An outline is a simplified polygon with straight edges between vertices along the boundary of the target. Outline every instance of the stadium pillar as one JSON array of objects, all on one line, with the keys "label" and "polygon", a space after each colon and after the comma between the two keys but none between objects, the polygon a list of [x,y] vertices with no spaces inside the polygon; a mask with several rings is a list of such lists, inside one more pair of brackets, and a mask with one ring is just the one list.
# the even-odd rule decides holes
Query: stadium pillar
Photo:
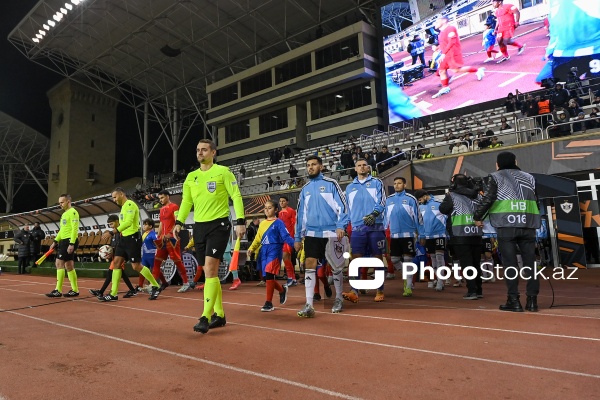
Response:
[{"label": "stadium pillar", "polygon": [[147,182],[148,176],[148,160],[149,156],[148,151],[148,135],[149,131],[148,128],[148,124],[149,118],[148,117],[149,113],[148,104],[147,100],[144,104],[144,110],[143,133],[143,175],[142,173],[143,178],[143,182],[144,186]]}]

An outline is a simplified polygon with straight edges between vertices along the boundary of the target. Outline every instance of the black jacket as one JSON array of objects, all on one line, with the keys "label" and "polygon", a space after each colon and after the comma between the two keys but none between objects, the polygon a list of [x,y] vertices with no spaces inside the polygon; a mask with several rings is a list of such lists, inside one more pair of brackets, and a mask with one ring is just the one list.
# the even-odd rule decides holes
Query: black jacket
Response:
[{"label": "black jacket", "polygon": [[30,232],[30,246],[31,254],[36,255],[40,254],[41,241],[45,238],[45,234],[41,227],[34,227]]},{"label": "black jacket", "polygon": [[17,245],[18,249],[18,257],[28,257],[30,253],[30,248],[29,250],[31,236],[30,231],[21,230],[14,235],[14,240]]},{"label": "black jacket", "polygon": [[[446,228],[450,235],[452,244],[476,244],[481,243],[481,236],[452,236],[452,227],[451,218],[447,218]],[[447,193],[439,208],[440,212],[450,217],[454,208],[452,197]],[[461,186],[451,191],[457,194],[463,195],[471,199],[476,199],[478,196],[478,192],[474,189],[463,186]]]}]

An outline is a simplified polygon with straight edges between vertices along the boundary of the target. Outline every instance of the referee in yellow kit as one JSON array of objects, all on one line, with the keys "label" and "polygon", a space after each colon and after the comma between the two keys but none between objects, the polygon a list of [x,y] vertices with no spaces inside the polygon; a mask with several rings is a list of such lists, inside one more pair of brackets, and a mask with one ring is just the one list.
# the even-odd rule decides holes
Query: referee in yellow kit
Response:
[{"label": "referee in yellow kit", "polygon": [[218,268],[228,243],[231,230],[229,201],[231,197],[237,218],[235,230],[238,237],[242,237],[246,230],[242,197],[235,177],[228,167],[215,164],[216,147],[215,143],[207,139],[201,139],[197,146],[197,158],[200,164],[200,168],[189,173],[183,185],[183,196],[176,224],[173,231],[176,238],[193,206],[194,210],[194,223],[193,236],[197,260],[200,265],[204,265],[205,278],[204,295],[204,308],[202,316],[194,327],[194,331],[205,334],[210,329],[225,326],[226,321],[222,303],[222,293],[220,281],[218,277]]}]

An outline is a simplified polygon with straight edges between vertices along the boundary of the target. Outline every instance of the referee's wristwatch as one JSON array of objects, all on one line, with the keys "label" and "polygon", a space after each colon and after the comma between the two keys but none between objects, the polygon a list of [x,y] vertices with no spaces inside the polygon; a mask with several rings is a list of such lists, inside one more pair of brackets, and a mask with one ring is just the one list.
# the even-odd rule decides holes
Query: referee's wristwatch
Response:
[{"label": "referee's wristwatch", "polygon": [[236,225],[244,225],[245,227],[245,219],[243,218],[238,218],[236,221]]}]

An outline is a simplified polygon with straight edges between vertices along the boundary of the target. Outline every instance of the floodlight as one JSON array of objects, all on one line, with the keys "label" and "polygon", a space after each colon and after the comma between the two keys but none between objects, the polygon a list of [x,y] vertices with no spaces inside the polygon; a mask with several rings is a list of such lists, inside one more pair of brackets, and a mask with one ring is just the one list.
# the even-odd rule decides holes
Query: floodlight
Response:
[{"label": "floodlight", "polygon": [[47,21],[50,26],[53,27],[57,24],[52,20],[49,20]]},{"label": "floodlight", "polygon": [[43,24],[43,27],[44,29],[49,31],[50,29],[50,28],[47,24]]},{"label": "floodlight", "polygon": [[39,39],[35,38],[32,38],[32,41],[36,43],[39,43]]},{"label": "floodlight", "polygon": [[80,0],[71,0],[71,1],[74,5],[78,5],[80,2]]},{"label": "floodlight", "polygon": [[67,14],[67,10],[66,9],[61,7],[60,10],[61,13],[65,15]]},{"label": "floodlight", "polygon": [[36,37],[41,40],[42,38],[43,40],[43,36],[42,35],[38,33],[37,35],[36,33]]},{"label": "floodlight", "polygon": [[65,3],[65,8],[69,10],[72,10],[73,8],[72,4],[68,3]]},{"label": "floodlight", "polygon": [[39,30],[39,33],[43,36],[45,36],[46,32],[45,30]]}]

